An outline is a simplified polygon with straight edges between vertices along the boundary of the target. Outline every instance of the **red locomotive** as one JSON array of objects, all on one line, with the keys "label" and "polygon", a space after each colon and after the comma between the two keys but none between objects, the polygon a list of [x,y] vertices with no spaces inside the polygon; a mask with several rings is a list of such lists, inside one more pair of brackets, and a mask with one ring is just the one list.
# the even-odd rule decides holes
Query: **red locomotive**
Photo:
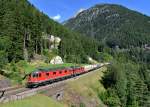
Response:
[{"label": "red locomotive", "polygon": [[64,68],[48,69],[38,69],[32,73],[28,75],[27,86],[28,87],[35,87],[46,84],[55,82],[61,80],[68,78],[72,78],[71,77],[85,73],[86,73],[86,69],[85,71],[84,67],[72,67],[68,68]]}]

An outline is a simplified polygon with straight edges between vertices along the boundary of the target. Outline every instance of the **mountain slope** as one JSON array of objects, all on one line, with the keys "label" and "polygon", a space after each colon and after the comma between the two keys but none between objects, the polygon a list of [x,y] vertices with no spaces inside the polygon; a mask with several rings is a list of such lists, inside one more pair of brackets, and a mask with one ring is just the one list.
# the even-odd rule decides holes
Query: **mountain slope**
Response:
[{"label": "mountain slope", "polygon": [[150,17],[146,16],[134,11],[128,9],[124,7],[119,5],[109,4],[103,4],[101,5],[97,5],[81,12],[77,16],[72,18],[65,22],[65,26],[66,26],[71,29],[71,30],[80,32],[81,33],[95,38],[101,41],[106,42],[110,47],[115,46],[117,45],[122,48],[126,48],[128,47],[135,46],[133,47],[141,46],[150,42],[150,29],[149,31],[150,25]]}]

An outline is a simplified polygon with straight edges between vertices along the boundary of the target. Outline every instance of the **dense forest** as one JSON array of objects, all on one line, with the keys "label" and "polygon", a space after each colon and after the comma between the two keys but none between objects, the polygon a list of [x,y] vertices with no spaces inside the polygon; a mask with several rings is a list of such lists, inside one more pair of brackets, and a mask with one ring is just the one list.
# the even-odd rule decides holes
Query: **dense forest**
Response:
[{"label": "dense forest", "polygon": [[48,35],[52,35],[60,37],[62,40],[60,44],[59,48],[56,53],[62,57],[64,61],[71,62],[86,63],[87,61],[87,56],[95,57],[97,52],[98,47],[98,43],[95,39],[88,38],[80,34],[70,31],[63,26],[49,18],[49,17],[41,12],[26,0],[0,0],[0,68],[4,65],[9,62],[17,62],[21,60],[25,60],[30,61],[34,55],[35,54],[44,55],[44,51],[49,49],[48,43],[49,44],[48,40],[44,39],[48,37]]},{"label": "dense forest", "polygon": [[99,95],[103,102],[111,107],[115,107],[119,106],[124,107],[149,107],[150,105],[150,68],[149,63],[139,62],[137,60],[137,62],[125,53],[122,53],[114,52],[114,59],[111,65],[109,66],[107,71],[101,82],[102,83],[104,84],[104,87],[108,90],[104,93],[102,93]]},{"label": "dense forest", "polygon": [[102,58],[106,61],[108,58],[111,63],[101,82],[103,84],[107,91],[99,94],[100,99],[102,99],[104,103],[110,107],[150,107],[150,50],[145,46],[150,44],[150,17],[143,15],[142,14],[128,9],[122,6],[106,4],[97,5],[89,9],[85,10],[80,13],[75,17],[65,22],[65,26],[66,26],[72,30],[79,32],[86,35],[97,39],[101,45],[98,49],[106,57],[97,56],[100,61]]}]

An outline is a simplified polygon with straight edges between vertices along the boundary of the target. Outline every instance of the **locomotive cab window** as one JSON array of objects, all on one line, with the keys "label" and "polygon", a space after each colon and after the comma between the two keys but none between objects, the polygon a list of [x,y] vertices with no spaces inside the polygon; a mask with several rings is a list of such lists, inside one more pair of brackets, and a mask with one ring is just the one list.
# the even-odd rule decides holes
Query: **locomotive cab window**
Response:
[{"label": "locomotive cab window", "polygon": [[63,73],[61,72],[63,71],[59,71],[59,74]]},{"label": "locomotive cab window", "polygon": [[67,70],[65,70],[65,73],[67,73]]},{"label": "locomotive cab window", "polygon": [[41,77],[41,73],[40,72],[39,77]]},{"label": "locomotive cab window", "polygon": [[33,74],[33,78],[37,78],[38,76],[38,74]]}]

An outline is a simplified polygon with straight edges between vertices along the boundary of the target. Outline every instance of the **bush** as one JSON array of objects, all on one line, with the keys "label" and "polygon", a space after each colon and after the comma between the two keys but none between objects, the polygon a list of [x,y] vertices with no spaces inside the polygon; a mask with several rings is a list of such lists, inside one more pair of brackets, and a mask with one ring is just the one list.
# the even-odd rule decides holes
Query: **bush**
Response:
[{"label": "bush", "polygon": [[120,107],[121,103],[119,98],[115,90],[110,88],[109,88],[106,93],[104,93],[101,95],[102,101],[110,107],[118,107],[119,106]]},{"label": "bush", "polygon": [[100,57],[98,59],[103,62],[109,62],[113,60],[113,58],[110,54],[106,53],[104,53],[100,52],[98,56]]}]

